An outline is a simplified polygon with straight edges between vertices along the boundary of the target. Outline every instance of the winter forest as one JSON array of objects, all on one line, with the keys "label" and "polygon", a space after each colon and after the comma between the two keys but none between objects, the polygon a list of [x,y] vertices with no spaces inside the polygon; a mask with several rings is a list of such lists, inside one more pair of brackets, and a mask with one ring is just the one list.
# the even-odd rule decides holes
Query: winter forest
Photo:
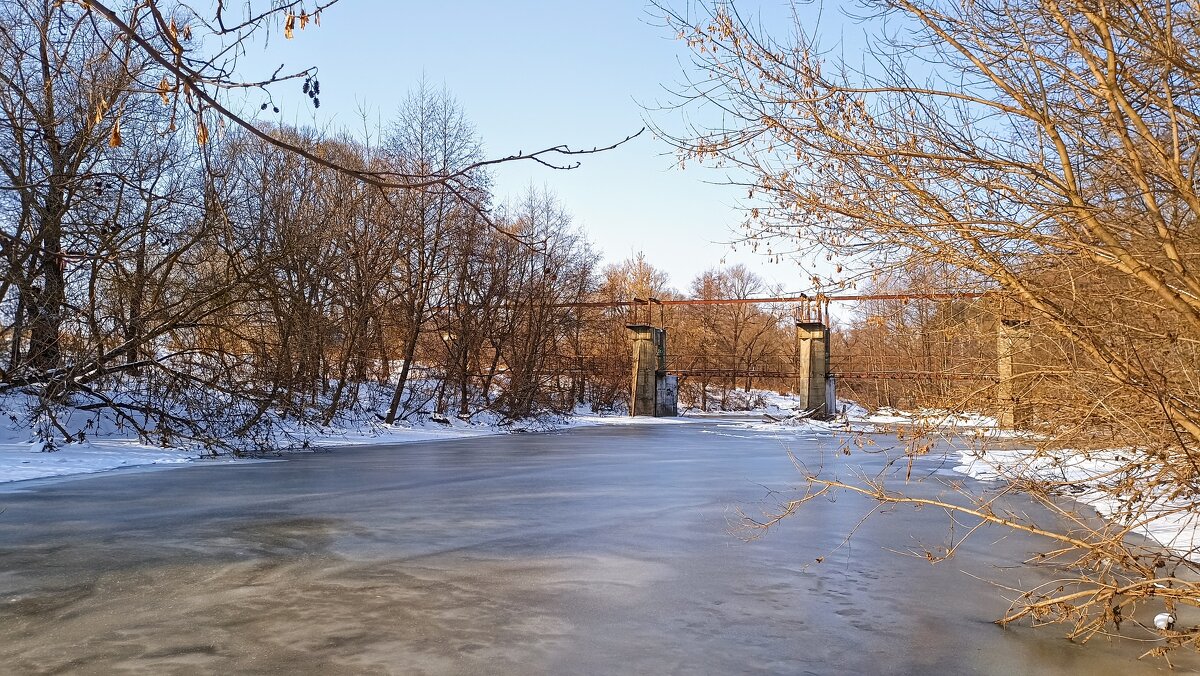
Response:
[{"label": "winter forest", "polygon": [[[423,82],[415,86],[394,118],[364,140],[310,129],[266,128],[274,143],[227,122],[127,38],[77,3],[13,3],[3,6],[3,194],[4,389],[32,396],[32,415],[48,439],[82,438],[88,431],[58,426],[60,408],[103,412],[161,444],[191,438],[212,443],[269,442],[271,423],[283,417],[325,424],[342,416],[366,416],[391,423],[415,414],[448,413],[468,418],[483,409],[513,419],[587,404],[610,410],[627,399],[629,358],[624,326],[630,311],[565,307],[569,303],[670,294],[668,281],[642,258],[601,267],[596,253],[551,191],[535,188],[508,198],[493,194],[479,139],[451,93]],[[732,368],[751,366],[760,355],[786,352],[783,314],[751,307],[701,321],[737,324],[732,342],[717,349]],[[694,280],[695,292],[738,295],[766,291],[754,274],[736,267]],[[397,187],[362,181],[356,172],[377,176],[453,178]],[[319,106],[320,82],[314,76],[302,85]],[[147,14],[141,20],[181,22]]]}]

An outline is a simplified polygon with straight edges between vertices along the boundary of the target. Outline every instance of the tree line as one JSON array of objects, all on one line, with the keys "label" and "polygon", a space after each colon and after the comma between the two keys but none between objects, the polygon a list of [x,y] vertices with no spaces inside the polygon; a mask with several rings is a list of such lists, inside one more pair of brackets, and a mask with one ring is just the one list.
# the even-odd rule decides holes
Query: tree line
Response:
[{"label": "tree line", "polygon": [[[30,414],[46,439],[83,439],[88,429],[63,425],[64,411],[95,412],[158,443],[278,444],[271,430],[281,420],[327,425],[352,414],[392,424],[415,415],[448,414],[469,418],[484,410],[512,420],[547,411],[568,412],[581,403],[619,410],[627,398],[630,362],[625,323],[633,320],[629,308],[584,308],[573,303],[668,295],[665,277],[642,258],[600,269],[596,252],[552,193],[531,188],[517,198],[501,199],[493,190],[482,141],[451,94],[422,83],[413,89],[389,123],[365,140],[344,133],[256,123],[252,131],[192,102],[204,81],[172,79],[155,57],[184,51],[186,15],[162,15],[154,26],[176,26],[175,32],[142,31],[161,44],[160,53],[141,51],[121,26],[99,21],[91,4],[0,2],[0,311],[0,389],[34,402]],[[680,328],[677,345],[734,369],[722,391],[755,384],[737,376],[766,352],[779,352],[779,317],[746,306],[727,318],[714,308],[672,322],[705,327],[699,335]],[[741,268],[698,278],[690,292],[718,296],[754,293],[763,283]],[[314,99],[320,84],[308,74],[303,88]],[[122,25],[137,21],[136,7]]]},{"label": "tree line", "polygon": [[[169,444],[176,436],[217,442],[226,437],[245,437],[279,416],[328,422],[344,411],[364,404],[389,423],[457,396],[459,410],[474,407],[473,390],[486,406],[516,418],[545,407],[558,408],[547,360],[578,320],[557,305],[588,293],[597,256],[552,195],[538,190],[495,204],[478,137],[451,95],[423,84],[414,89],[375,144],[316,130],[261,125],[255,134],[211,116],[185,120],[154,62],[80,4],[48,2],[0,4],[0,171],[4,171],[0,200],[0,306],[4,352],[1,388],[36,398],[35,417],[48,435],[83,437],[83,431],[58,425],[57,409],[102,411],[135,430]],[[411,187],[379,187],[343,168],[390,176],[456,175],[455,180]],[[439,366],[434,390],[424,368]],[[184,123],[196,125],[194,134],[176,131]]]}]

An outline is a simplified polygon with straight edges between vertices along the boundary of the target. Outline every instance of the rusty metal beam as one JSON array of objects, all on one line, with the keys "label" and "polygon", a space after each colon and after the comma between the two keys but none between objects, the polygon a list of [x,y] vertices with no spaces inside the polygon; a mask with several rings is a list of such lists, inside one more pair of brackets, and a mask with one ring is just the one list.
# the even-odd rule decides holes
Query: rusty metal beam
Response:
[{"label": "rusty metal beam", "polygon": [[[666,306],[712,305],[816,303],[838,302],[890,301],[975,299],[987,296],[994,292],[975,292],[920,293],[908,294],[870,294],[806,295],[754,298],[703,299],[649,299],[656,304]],[[630,301],[586,301],[554,304],[554,307],[569,308],[598,308],[643,306],[647,304],[647,299],[635,299]]]},{"label": "rusty metal beam", "polygon": [[[830,373],[831,377],[843,380],[929,380],[996,381],[998,376],[987,374],[959,374],[934,372],[900,371],[890,372],[852,372]],[[717,369],[666,369],[667,373],[678,376],[751,379],[771,378],[788,379],[798,377],[798,372],[759,370]]]},{"label": "rusty metal beam", "polygon": [[950,380],[973,381],[998,381],[998,377],[993,374],[966,374],[931,372],[908,372],[897,371],[893,372],[836,372],[831,375],[841,380]]}]

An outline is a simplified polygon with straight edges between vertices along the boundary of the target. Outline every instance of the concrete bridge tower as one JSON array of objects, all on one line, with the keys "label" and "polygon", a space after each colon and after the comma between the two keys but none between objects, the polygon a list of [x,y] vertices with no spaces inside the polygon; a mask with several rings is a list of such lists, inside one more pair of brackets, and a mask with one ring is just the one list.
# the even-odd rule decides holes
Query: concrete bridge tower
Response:
[{"label": "concrete bridge tower", "polygon": [[632,335],[633,346],[632,382],[629,412],[631,416],[673,417],[678,415],[677,399],[678,381],[676,376],[666,374],[666,330],[648,325],[634,324],[626,326]]},{"label": "concrete bridge tower", "polygon": [[1016,319],[1002,319],[998,324],[997,364],[998,378],[997,393],[998,423],[1003,428],[1013,429],[1023,426],[1029,419],[1029,403],[1024,400],[1029,383],[1028,375],[1031,369],[1031,340],[1027,322]]},{"label": "concrete bridge tower", "polygon": [[829,373],[830,353],[830,329],[822,322],[797,320],[796,329],[794,360],[797,373],[796,392],[801,406],[816,418],[832,418],[836,404],[832,378]]}]

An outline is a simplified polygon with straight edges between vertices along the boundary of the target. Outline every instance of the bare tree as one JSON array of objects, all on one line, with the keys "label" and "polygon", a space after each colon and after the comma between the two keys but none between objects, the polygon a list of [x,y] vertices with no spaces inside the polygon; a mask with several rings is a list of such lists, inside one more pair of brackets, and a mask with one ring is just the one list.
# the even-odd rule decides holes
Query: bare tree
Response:
[{"label": "bare tree", "polygon": [[590,290],[595,257],[583,237],[571,227],[569,216],[553,195],[530,188],[519,200],[505,208],[505,220],[524,238],[533,238],[547,243],[542,251],[534,252],[519,246],[508,246],[505,266],[509,293],[502,314],[504,328],[495,334],[495,345],[507,370],[505,392],[498,403],[508,417],[521,418],[541,410],[568,410],[574,406],[574,398],[562,385],[562,370],[566,365],[555,358],[579,324],[576,314],[562,304],[576,301]]},{"label": "bare tree", "polygon": [[[870,71],[858,73],[846,63],[830,59],[800,24],[789,37],[764,35],[727,3],[685,12],[663,11],[671,28],[694,49],[693,84],[680,91],[680,105],[720,109],[721,124],[660,131],[687,159],[724,162],[757,202],[748,215],[755,233],[820,244],[836,255],[881,267],[943,266],[1004,298],[1002,320],[1024,322],[1039,350],[1064,366],[1042,369],[1016,386],[1029,391],[1054,389],[1067,404],[1036,413],[1029,423],[1047,435],[1044,447],[1120,447],[1134,449],[1114,491],[1135,505],[1117,530],[1091,529],[1082,537],[1047,536],[1072,553],[1089,600],[1053,593],[1027,596],[1009,618],[1047,612],[1077,626],[1076,636],[1099,631],[1115,622],[1100,597],[1123,607],[1144,603],[1165,583],[1171,602],[1195,604],[1194,582],[1156,565],[1161,552],[1134,551],[1121,537],[1169,500],[1171,513],[1195,515],[1200,505],[1191,499],[1200,429],[1194,350],[1200,335],[1196,181],[1200,55],[1195,7],[1180,3],[879,0],[862,3],[864,13],[895,18],[895,33],[873,41]],[[865,491],[880,500],[901,500],[875,485]],[[984,519],[1009,526],[1019,521],[976,510]],[[1193,643],[1198,633],[1188,630],[1172,644]],[[1034,492],[1043,496],[1056,487],[1041,485]],[[1190,565],[1176,554],[1171,565]]]},{"label": "bare tree", "polygon": [[[1,292],[17,289],[8,372],[26,377],[61,367],[61,327],[66,313],[68,242],[81,232],[72,228],[71,215],[88,207],[103,190],[104,173],[98,167],[119,133],[110,110],[127,106],[131,98],[126,91],[143,64],[111,38],[80,29],[86,18],[51,1],[31,3],[6,3],[0,6],[0,24],[11,27],[0,35],[0,105],[3,109],[3,158],[0,162],[8,186],[12,218],[4,236],[6,268]],[[21,343],[27,327],[28,344]]]},{"label": "bare tree", "polygon": [[[482,203],[481,195],[486,194],[487,178],[481,171],[461,173],[459,168],[475,164],[481,155],[480,143],[460,107],[445,89],[436,90],[423,81],[409,95],[402,107],[388,141],[389,159],[400,171],[415,174],[455,174],[473,182],[460,188],[437,186],[403,191],[392,198],[397,223],[405,232],[400,244],[404,249],[395,280],[401,285],[393,315],[403,320],[400,330],[402,348],[400,372],[386,415],[386,423],[394,422],[399,411],[423,327],[437,307],[447,300],[434,295],[444,288],[437,282],[448,275],[455,231],[474,224],[475,207]],[[464,190],[475,196],[464,200]]]}]

